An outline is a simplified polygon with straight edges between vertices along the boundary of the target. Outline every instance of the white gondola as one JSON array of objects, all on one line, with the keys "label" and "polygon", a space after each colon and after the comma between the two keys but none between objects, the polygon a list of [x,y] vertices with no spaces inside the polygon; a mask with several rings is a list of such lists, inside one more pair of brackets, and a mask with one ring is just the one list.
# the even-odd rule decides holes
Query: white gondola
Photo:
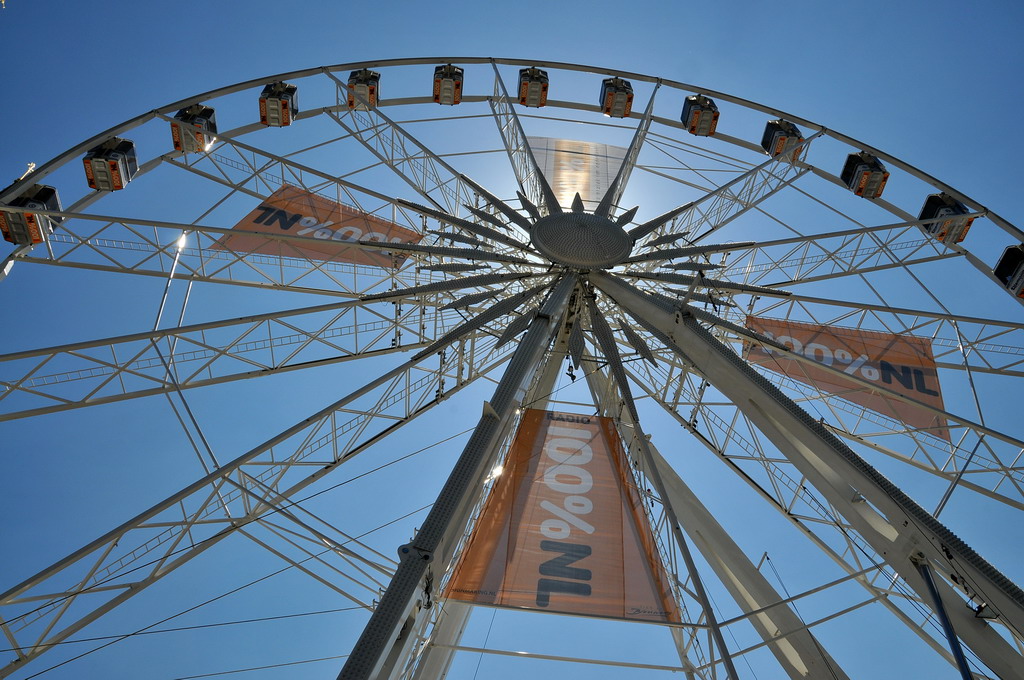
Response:
[{"label": "white gondola", "polygon": [[200,104],[195,104],[180,110],[175,116],[171,124],[172,138],[175,150],[187,153],[201,153],[206,151],[215,143],[217,129],[214,109]]},{"label": "white gondola", "polygon": [[290,125],[294,118],[298,113],[297,86],[282,82],[273,82],[264,87],[259,98],[260,122],[265,126],[281,127]]},{"label": "white gondola", "polygon": [[1024,298],[1024,244],[1008,247],[1004,252],[993,270],[993,275],[1015,296]]},{"label": "white gondola", "polygon": [[617,118],[624,118],[630,114],[634,95],[630,82],[620,78],[608,78],[603,81],[600,96],[599,103],[605,116]]},{"label": "white gondola", "polygon": [[[34,245],[46,241],[53,228],[54,222],[60,222],[61,218],[52,217],[31,212],[0,212],[0,232],[6,241],[19,245]],[[47,185],[33,185],[7,205],[32,210],[58,211],[62,210],[61,202],[55,188]]]},{"label": "white gondola", "polygon": [[920,220],[940,219],[922,224],[926,232],[944,243],[950,244],[962,242],[966,237],[971,225],[975,218],[966,216],[969,212],[965,206],[952,197],[944,193],[929,195],[926,200],[919,215]]},{"label": "white gondola", "polygon": [[882,194],[890,174],[882,163],[874,156],[866,151],[848,155],[840,177],[847,187],[857,195],[871,199],[879,198]]},{"label": "white gondola", "polygon": [[90,150],[83,159],[83,163],[88,184],[91,188],[104,191],[114,191],[122,189],[130,182],[138,170],[138,162],[134,143],[129,140],[115,137]]},{"label": "white gondola", "polygon": [[713,100],[702,95],[694,95],[686,97],[680,120],[691,134],[699,136],[713,136],[716,130],[719,117],[719,109]]},{"label": "white gondola", "polygon": [[444,105],[458,105],[461,101],[464,76],[464,69],[450,64],[443,66],[435,67],[433,86],[433,98],[435,102]]},{"label": "white gondola", "polygon": [[524,106],[540,108],[546,105],[549,81],[547,72],[537,68],[527,68],[519,71],[519,103]]},{"label": "white gondola", "polygon": [[368,110],[377,107],[380,94],[380,73],[367,69],[351,71],[347,84],[348,89],[347,103],[349,110]]},{"label": "white gondola", "polygon": [[801,152],[801,146],[803,139],[801,131],[791,122],[781,119],[769,121],[766,125],[761,144],[762,148],[771,156],[776,157],[788,153],[788,160],[796,160]]}]

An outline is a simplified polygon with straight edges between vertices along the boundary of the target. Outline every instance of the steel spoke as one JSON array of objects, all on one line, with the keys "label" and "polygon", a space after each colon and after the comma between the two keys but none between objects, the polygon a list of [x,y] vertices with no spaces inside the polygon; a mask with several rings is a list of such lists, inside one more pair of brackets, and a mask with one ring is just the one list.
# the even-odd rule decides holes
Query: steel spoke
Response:
[{"label": "steel spoke", "polygon": [[[405,425],[508,358],[508,353],[485,343],[469,355],[464,347],[447,353],[437,367],[429,367],[430,357],[410,360],[222,467],[0,596],[0,627],[17,642],[20,658],[0,671],[5,676],[161,578],[275,507],[389,434]],[[74,619],[64,617],[70,604],[89,593],[89,607],[77,606]],[[240,488],[250,488],[264,499],[252,506]],[[55,586],[73,576],[73,588]],[[222,501],[230,503],[231,514],[226,516]],[[316,462],[313,473],[302,469],[311,462]]]}]

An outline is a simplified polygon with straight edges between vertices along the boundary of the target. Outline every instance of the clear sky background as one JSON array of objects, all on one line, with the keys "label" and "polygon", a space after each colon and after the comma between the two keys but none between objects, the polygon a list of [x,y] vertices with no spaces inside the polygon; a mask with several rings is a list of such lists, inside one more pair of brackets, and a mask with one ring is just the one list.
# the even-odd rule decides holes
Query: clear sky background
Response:
[{"label": "clear sky background", "polygon": [[[323,0],[278,4],[261,0],[184,3],[9,0],[0,15],[0,65],[5,103],[0,109],[0,177],[17,178],[29,162],[41,163],[102,130],[164,104],[232,83],[302,68],[378,58],[460,55],[510,57],[598,65],[700,84],[800,115],[884,150],[950,184],[1017,225],[1024,224],[1018,163],[1024,143],[1021,123],[1024,9],[1018,2],[838,2],[799,0],[783,3],[745,1],[717,4],[670,2],[411,2],[352,3]],[[181,436],[167,417],[160,426],[119,417],[132,411],[115,409],[75,419],[75,441],[102,440],[115,428],[117,447],[74,446],[45,419],[0,428],[0,590],[34,572],[163,496],[199,474],[195,461],[156,455],[162,441]],[[256,665],[347,653],[348,649],[329,650],[332,628],[356,621],[340,615],[288,627],[263,624],[258,637],[251,628],[159,635],[119,644],[41,677],[176,678]],[[13,278],[0,286],[0,352],[60,342],[80,334],[61,313],[59,298],[82,299],[116,317],[116,305],[46,283],[19,284]],[[253,546],[243,545],[229,558],[179,573],[191,592],[163,590],[131,615],[100,626],[100,634],[127,632],[273,570],[273,565]],[[328,608],[300,577],[285,576],[289,581],[231,606],[216,604],[184,622],[192,624]],[[221,443],[251,445],[267,435],[251,417],[233,412],[224,390],[203,412],[222,419]],[[333,678],[341,663],[327,662],[256,674],[250,677]],[[288,406],[298,416],[324,403],[331,390],[320,384]],[[1020,549],[1008,546],[996,563],[1020,579]],[[470,396],[468,406],[445,413],[470,423],[479,408]],[[397,516],[404,503],[373,508],[382,518]],[[990,545],[1000,545],[995,530],[978,526]],[[357,528],[374,524],[353,508]],[[45,656],[22,679],[53,663]],[[429,442],[458,431],[447,424]]]}]

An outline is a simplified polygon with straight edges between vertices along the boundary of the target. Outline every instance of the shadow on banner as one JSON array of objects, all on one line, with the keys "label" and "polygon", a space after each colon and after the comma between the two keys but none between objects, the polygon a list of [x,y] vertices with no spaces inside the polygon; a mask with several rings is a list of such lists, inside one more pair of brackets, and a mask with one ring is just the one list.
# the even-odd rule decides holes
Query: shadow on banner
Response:
[{"label": "shadow on banner", "polygon": [[526,409],[501,475],[497,479],[445,591],[446,597],[471,603],[650,622],[680,622],[679,612],[618,435],[610,418]]},{"label": "shadow on banner", "polygon": [[[814,361],[876,384],[880,387],[938,409],[945,411],[930,339],[918,337],[749,316],[745,322],[748,328],[767,336]],[[948,441],[950,437],[945,419],[920,406],[889,397],[827,371],[785,356],[750,342],[744,344],[744,358],[753,363],[902,422],[912,427],[928,431]]]},{"label": "shadow on banner", "polygon": [[[212,247],[242,252],[389,267],[400,267],[407,258],[404,254],[390,254],[344,246],[346,241],[364,240],[385,242],[416,243],[422,238],[421,234],[388,221],[291,185],[283,185],[231,229],[242,233],[227,235],[216,241]],[[316,240],[301,244],[264,238],[259,234],[272,234],[298,236]]]}]

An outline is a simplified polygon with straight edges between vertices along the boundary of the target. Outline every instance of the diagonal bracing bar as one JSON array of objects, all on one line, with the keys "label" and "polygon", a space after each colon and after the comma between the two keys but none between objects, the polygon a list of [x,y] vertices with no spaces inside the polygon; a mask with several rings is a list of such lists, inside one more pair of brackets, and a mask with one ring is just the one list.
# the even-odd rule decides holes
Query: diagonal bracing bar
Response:
[{"label": "diagonal bracing bar", "polygon": [[[665,507],[671,509],[671,515],[692,541],[791,679],[796,680],[847,680],[847,676],[835,661],[822,648],[797,615],[787,606],[779,604],[783,598],[759,571],[730,536],[650,441],[629,414],[619,409],[609,409],[606,403],[602,408],[605,414],[621,419],[627,431],[632,430],[633,445],[628,449],[642,472],[650,479],[658,479],[659,494]],[[596,401],[608,401],[605,395],[612,394],[622,398],[622,390],[615,391],[616,382],[604,369],[587,373],[587,380]]]},{"label": "diagonal bracing bar", "polygon": [[811,678],[842,680],[848,677],[835,660],[825,651],[793,610],[784,605],[774,606],[783,599],[682,479],[675,470],[652,445],[648,445],[653,464],[663,479],[665,500],[676,508],[682,526],[717,576],[792,680]]},{"label": "diagonal bracing bar", "polygon": [[[984,599],[989,611],[1019,639],[1024,638],[1024,592],[890,482],[709,333],[692,317],[660,304],[617,279],[603,274],[592,274],[591,280],[669,348],[694,366],[753,422],[907,583],[918,594],[927,598],[927,590],[916,565],[924,559],[945,573],[955,574]],[[1004,678],[1024,679],[1024,659],[992,626],[965,607],[953,590],[944,584],[943,599],[956,607],[948,607],[958,634],[987,666]]]},{"label": "diagonal bracing bar", "polygon": [[0,670],[0,677],[7,676],[230,535],[279,507],[283,502],[507,360],[507,352],[495,348],[493,338],[468,342],[452,337],[453,345],[435,357],[418,355],[209,474],[65,558],[0,595],[0,631],[15,650],[16,658]]},{"label": "diagonal bracing bar", "polygon": [[393,579],[359,638],[339,675],[339,680],[350,680],[389,677],[410,649],[415,639],[410,633],[414,622],[430,600],[434,581],[438,583],[454,553],[455,546],[483,489],[482,479],[494,464],[500,443],[509,430],[527,389],[558,329],[571,295],[577,284],[577,275],[565,275],[554,287],[517,348],[492,397],[428,516],[412,541],[399,549],[401,561]]},{"label": "diagonal bracing bar", "polygon": [[492,62],[495,74],[494,94],[488,101],[515,175],[521,190],[534,206],[538,206],[544,214],[560,211],[557,199],[539,168],[519,119],[509,97],[507,89],[502,79],[496,63]]},{"label": "diagonal bracing bar", "polygon": [[657,82],[653,90],[647,106],[615,177],[611,184],[595,209],[594,214],[611,219],[628,184],[629,179],[636,164],[645,142],[652,121],[654,101],[661,86],[661,82]]},{"label": "diagonal bracing bar", "polygon": [[[632,438],[623,438],[633,443],[631,456],[634,462],[644,466],[647,479],[654,487],[663,502],[666,519],[679,553],[683,558],[694,594],[699,603],[729,680],[741,680],[722,634],[722,628],[717,619],[686,539],[682,534],[680,521],[671,502],[669,502],[665,485],[658,469],[654,467],[649,442],[640,425],[636,409],[614,344],[600,341],[601,334],[596,332],[601,350],[609,364],[611,379],[606,379],[597,371],[587,371],[587,381],[596,404],[603,415],[612,417],[632,429]],[[588,299],[592,317],[596,314],[596,303]],[[609,394],[617,398],[618,403],[609,403]]]},{"label": "diagonal bracing bar", "polygon": [[[458,215],[462,205],[473,204],[472,189],[453,168],[376,107],[355,108],[341,113],[328,112],[328,116],[357,140],[422,196],[439,208],[453,215]],[[328,72],[337,85],[339,101],[348,96],[347,85]]]},{"label": "diagonal bracing bar", "polygon": [[[422,616],[413,631],[422,641],[414,653],[415,657],[409,666],[411,670],[401,677],[411,680],[444,680],[454,658],[455,653],[474,606],[454,599],[446,599],[428,616]],[[558,347],[568,334],[573,305],[570,300],[570,309],[555,341],[553,351],[548,353],[545,363],[523,400],[523,408],[539,409],[545,408],[556,384],[562,360]],[[485,500],[481,499],[474,511],[474,516],[479,517],[480,507]]]},{"label": "diagonal bracing bar", "polygon": [[[355,300],[249,316],[0,355],[0,421],[89,406],[290,371],[427,346],[462,321],[461,315],[417,300],[404,300],[401,293],[393,292],[382,300],[396,302],[388,305]],[[165,366],[165,361],[174,371],[173,381]]]},{"label": "diagonal bracing bar", "polygon": [[[638,242],[650,233],[661,234],[642,245],[648,248],[685,238],[692,243],[702,240],[795,181],[808,172],[810,168],[788,161],[786,153],[769,159],[711,191],[692,203],[677,209],[681,217],[670,232],[662,226],[664,222],[654,221],[630,231],[630,235]],[[805,140],[804,147],[823,133],[819,131]]]},{"label": "diagonal bracing bar", "polygon": [[[799,473],[794,476],[784,469],[781,460],[750,433],[743,433],[734,419],[723,418],[707,404],[702,404],[702,393],[693,393],[693,386],[682,387],[690,380],[673,371],[657,376],[646,371],[633,376],[634,381],[682,427],[692,434],[696,441],[717,456],[801,534],[807,538],[866,591],[870,601],[877,602],[936,652],[953,663],[944,641],[936,639],[930,626],[931,612],[917,606],[921,600],[894,583],[894,577],[882,564],[860,558],[870,555],[870,547],[851,531],[849,525],[837,518],[828,506],[818,500]],[[680,361],[678,357],[664,350],[659,355],[659,366]],[[912,612],[927,612],[916,618],[902,608],[900,603],[912,605]],[[840,551],[834,546],[836,542],[846,548]]]}]

